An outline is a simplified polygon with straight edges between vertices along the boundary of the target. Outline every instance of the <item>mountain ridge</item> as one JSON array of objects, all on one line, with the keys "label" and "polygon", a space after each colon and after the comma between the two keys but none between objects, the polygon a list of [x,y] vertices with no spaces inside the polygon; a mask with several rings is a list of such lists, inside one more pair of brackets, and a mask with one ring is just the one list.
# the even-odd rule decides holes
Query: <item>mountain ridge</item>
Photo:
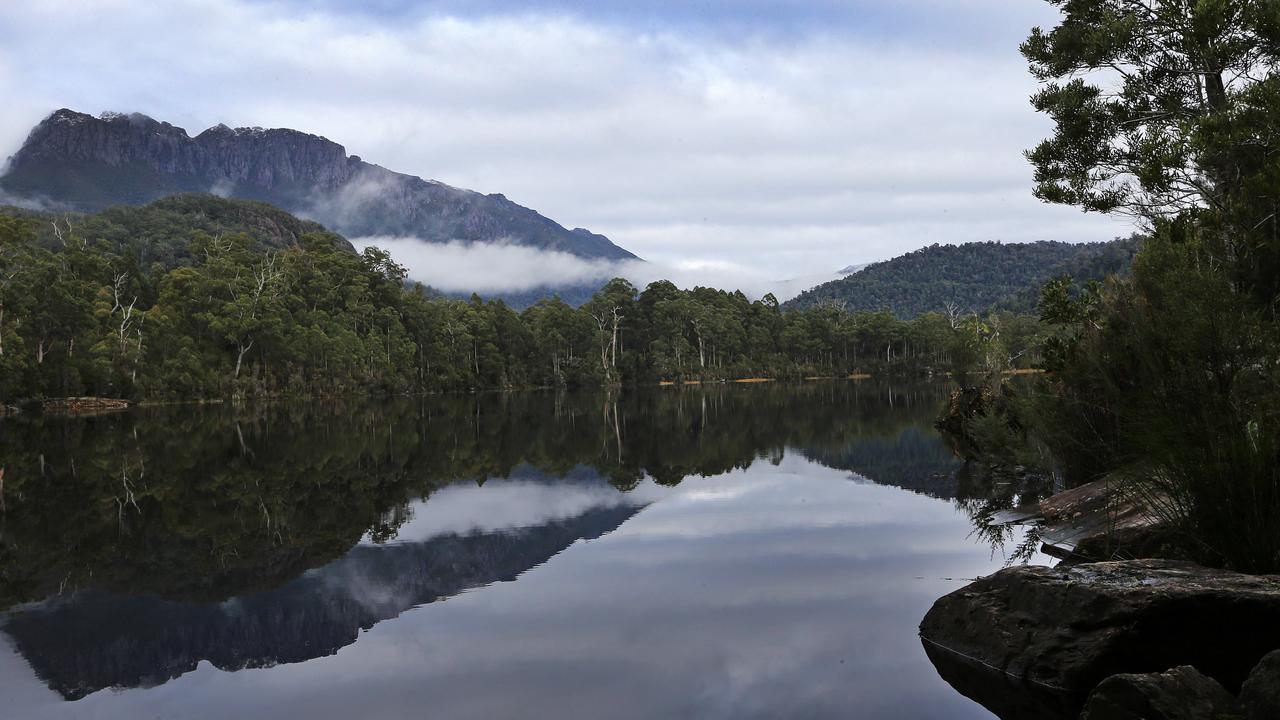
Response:
[{"label": "mountain ridge", "polygon": [[325,137],[291,129],[215,125],[192,137],[186,130],[139,113],[105,113],[98,117],[63,108],[40,121],[8,162],[5,175],[0,176],[0,189],[19,198],[50,201],[78,211],[95,212],[116,205],[143,205],[172,194],[200,192],[265,202],[322,224],[346,237],[383,236],[415,237],[426,242],[509,242],[596,259],[636,259],[635,255],[609,241],[607,237],[580,228],[568,229],[499,193],[484,194],[384,168],[347,154],[345,147]]}]

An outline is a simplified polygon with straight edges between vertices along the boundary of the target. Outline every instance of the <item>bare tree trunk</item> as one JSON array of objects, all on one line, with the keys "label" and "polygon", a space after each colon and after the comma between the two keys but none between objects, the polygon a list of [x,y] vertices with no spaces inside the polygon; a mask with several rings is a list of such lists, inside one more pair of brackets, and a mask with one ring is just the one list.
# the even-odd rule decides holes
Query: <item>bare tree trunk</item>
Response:
[{"label": "bare tree trunk", "polygon": [[252,346],[254,341],[250,341],[247,345],[240,344],[235,369],[234,377],[238,379],[241,371],[243,358]]},{"label": "bare tree trunk", "polygon": [[617,405],[616,398],[613,403],[613,423],[617,448],[617,461],[621,464],[623,452],[623,449],[618,417]]},{"label": "bare tree trunk", "polygon": [[620,323],[623,317],[619,315],[617,306],[612,309],[612,337],[610,345],[611,361],[611,366],[617,368],[617,359],[620,331]]}]

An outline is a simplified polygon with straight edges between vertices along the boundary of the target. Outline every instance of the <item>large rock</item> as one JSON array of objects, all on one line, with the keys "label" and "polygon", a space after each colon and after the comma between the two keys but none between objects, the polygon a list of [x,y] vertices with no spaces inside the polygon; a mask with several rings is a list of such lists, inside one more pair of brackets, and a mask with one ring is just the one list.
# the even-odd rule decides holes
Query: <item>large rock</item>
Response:
[{"label": "large rock", "polygon": [[1090,695],[1080,720],[1206,720],[1227,716],[1232,710],[1234,699],[1219,683],[1189,666],[1180,666],[1162,673],[1113,675],[1102,682]]},{"label": "large rock", "polygon": [[1280,717],[1280,649],[1266,655],[1250,674],[1243,684],[1239,698],[1239,711],[1248,720],[1273,720]]},{"label": "large rock", "polygon": [[1043,717],[1067,716],[1101,680],[1119,673],[1159,672],[1181,665],[1191,665],[1235,691],[1263,654],[1280,646],[1280,577],[1246,575],[1168,560],[1135,560],[1060,567],[1020,566],[994,573],[938,600],[921,623],[921,638],[939,673],[961,692],[1008,718],[1011,691],[1033,699],[1037,706],[1057,708]]}]

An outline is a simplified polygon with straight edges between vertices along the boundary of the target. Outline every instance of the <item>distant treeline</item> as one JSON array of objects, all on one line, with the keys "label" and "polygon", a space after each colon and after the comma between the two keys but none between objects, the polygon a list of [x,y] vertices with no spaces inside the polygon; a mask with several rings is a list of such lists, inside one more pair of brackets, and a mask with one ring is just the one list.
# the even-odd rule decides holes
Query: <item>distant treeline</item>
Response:
[{"label": "distant treeline", "polygon": [[416,392],[771,377],[844,376],[858,372],[944,372],[976,365],[1033,364],[1038,320],[1006,313],[986,319],[929,312],[907,323],[887,312],[851,313],[831,304],[785,313],[771,295],[753,302],[741,293],[702,288],[685,291],[664,280],[641,290],[615,278],[578,309],[556,299],[542,300],[518,314],[500,301],[444,299],[406,281],[406,270],[376,247],[357,254],[344,239],[265,205],[188,196],[143,208],[121,208],[87,218],[69,219],[18,213],[0,215],[0,399],[93,395],[139,398],[166,398]]}]

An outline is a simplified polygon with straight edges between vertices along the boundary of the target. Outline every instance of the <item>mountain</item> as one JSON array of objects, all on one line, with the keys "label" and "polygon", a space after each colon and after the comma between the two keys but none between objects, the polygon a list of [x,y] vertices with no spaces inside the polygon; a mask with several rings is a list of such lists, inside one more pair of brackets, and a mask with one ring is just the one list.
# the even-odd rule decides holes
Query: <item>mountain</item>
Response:
[{"label": "mountain", "polygon": [[596,259],[635,259],[634,255],[599,235],[580,228],[571,230],[498,194],[487,195],[392,171],[346,154],[344,147],[325,138],[290,129],[236,128],[218,125],[191,138],[184,129],[140,114],[105,113],[100,118],[62,108],[38,124],[8,163],[8,171],[0,180],[0,191],[38,205],[92,212],[119,205],[142,205],[173,194],[197,192],[265,202],[319,222],[348,237],[379,235],[414,237],[430,242],[475,242],[504,241]]},{"label": "mountain", "polygon": [[[1033,310],[1039,286],[1049,279],[1075,268],[1094,268],[1100,272],[1110,264],[1126,270],[1133,254],[1115,246],[1133,240],[1119,240],[1109,243],[1075,244],[1049,241],[1011,244],[984,242],[959,245],[933,245],[884,262],[874,263],[844,277],[807,290],[785,304],[788,308],[803,308],[834,301],[853,311],[889,310],[901,318],[911,318],[930,311],[945,311],[950,304],[962,311],[982,312],[1012,298],[1022,297],[1016,304],[1022,309]],[[1095,266],[1091,264],[1097,258],[1111,259]]]}]

